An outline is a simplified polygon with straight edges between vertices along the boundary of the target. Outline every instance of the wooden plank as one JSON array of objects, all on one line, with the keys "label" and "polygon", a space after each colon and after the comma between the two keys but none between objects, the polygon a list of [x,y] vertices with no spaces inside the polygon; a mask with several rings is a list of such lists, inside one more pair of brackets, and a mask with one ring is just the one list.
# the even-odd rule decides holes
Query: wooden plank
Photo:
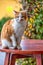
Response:
[{"label": "wooden plank", "polygon": [[43,53],[43,40],[32,40],[26,39],[28,40],[22,41],[21,47],[22,45],[23,50],[17,50],[5,49],[1,49],[0,47],[0,51],[3,52],[11,53],[16,54],[38,54]]},{"label": "wooden plank", "polygon": [[43,48],[38,49],[36,50],[34,46],[34,49],[31,49],[31,48],[27,50],[17,50],[5,49],[0,49],[0,52],[4,52],[16,54],[38,54],[42,53],[43,55]]},{"label": "wooden plank", "polygon": [[42,51],[40,50],[30,50],[32,49],[28,50],[14,50],[4,49],[0,49],[0,52],[3,52],[16,54],[41,54],[39,53],[43,54],[43,49]]},{"label": "wooden plank", "polygon": [[21,46],[23,50],[27,50],[38,51],[43,51],[43,40],[39,40],[31,39],[25,39],[27,40],[22,40],[21,42]]},{"label": "wooden plank", "polygon": [[23,50],[17,50],[5,49],[1,49],[0,47],[0,51],[3,52],[11,53],[16,54],[38,54],[43,53],[43,40],[39,40],[29,39],[31,40],[27,39],[25,41],[24,39],[21,43],[21,45]]},{"label": "wooden plank", "polygon": [[35,44],[38,43],[36,44],[42,43],[43,45],[43,40],[38,39],[40,40],[36,39],[27,39],[23,40],[20,42],[27,45],[28,44]]},{"label": "wooden plank", "polygon": [[8,53],[6,53],[5,62],[4,60],[4,65],[9,65],[10,59],[10,54]]},{"label": "wooden plank", "polygon": [[25,58],[31,57],[35,57],[33,55],[21,54],[13,54],[13,58],[15,58],[16,55],[16,58],[24,58],[27,57]]},{"label": "wooden plank", "polygon": [[14,55],[12,54],[11,58],[10,65],[15,65],[16,57],[18,55]]},{"label": "wooden plank", "polygon": [[38,65],[42,65],[42,61],[41,54],[38,54],[34,55],[36,59],[36,64]]}]

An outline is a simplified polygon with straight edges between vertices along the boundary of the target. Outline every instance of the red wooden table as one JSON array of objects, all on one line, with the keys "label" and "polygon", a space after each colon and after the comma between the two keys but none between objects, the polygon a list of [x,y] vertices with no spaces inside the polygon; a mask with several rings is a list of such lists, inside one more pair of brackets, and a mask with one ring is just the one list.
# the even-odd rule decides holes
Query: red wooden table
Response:
[{"label": "red wooden table", "polygon": [[[33,56],[37,59],[36,60],[37,65],[42,65],[42,61],[41,54],[43,54],[43,41],[40,41],[40,43],[29,43],[29,46],[27,42],[28,42],[28,39],[27,41],[23,41],[23,43],[27,43],[25,45],[27,44],[28,50],[27,48],[24,50],[16,50],[4,49],[0,49],[0,52],[6,52],[6,55],[4,65],[10,65],[8,64],[13,65],[14,65],[17,58],[23,58]],[[29,42],[30,42],[30,41],[29,40]],[[33,42],[33,41],[32,40],[32,42]],[[34,40],[34,42],[35,42],[35,41]],[[37,40],[37,42],[38,42],[38,41]]]}]

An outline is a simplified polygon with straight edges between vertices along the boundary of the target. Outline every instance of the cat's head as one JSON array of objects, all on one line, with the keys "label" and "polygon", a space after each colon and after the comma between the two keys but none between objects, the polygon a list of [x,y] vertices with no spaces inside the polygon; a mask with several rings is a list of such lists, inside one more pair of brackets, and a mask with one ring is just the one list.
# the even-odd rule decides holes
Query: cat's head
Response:
[{"label": "cat's head", "polygon": [[15,17],[16,18],[18,18],[20,23],[21,21],[25,20],[25,22],[27,18],[27,14],[26,10],[22,11],[18,11],[20,12],[14,11]]}]

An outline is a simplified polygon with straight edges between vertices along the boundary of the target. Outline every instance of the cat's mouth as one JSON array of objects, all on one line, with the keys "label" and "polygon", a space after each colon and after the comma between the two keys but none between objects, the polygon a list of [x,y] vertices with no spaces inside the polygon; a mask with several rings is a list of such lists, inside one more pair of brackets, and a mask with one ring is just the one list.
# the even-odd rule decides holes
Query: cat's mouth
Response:
[{"label": "cat's mouth", "polygon": [[20,21],[23,21],[25,19],[21,18]]}]

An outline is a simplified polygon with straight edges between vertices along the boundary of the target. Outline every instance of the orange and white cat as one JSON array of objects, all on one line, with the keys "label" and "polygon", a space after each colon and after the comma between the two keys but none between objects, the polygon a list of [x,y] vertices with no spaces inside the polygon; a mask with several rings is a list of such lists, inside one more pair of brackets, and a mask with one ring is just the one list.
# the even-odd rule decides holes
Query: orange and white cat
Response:
[{"label": "orange and white cat", "polygon": [[21,38],[26,27],[27,22],[26,21],[27,16],[26,11],[22,11],[18,12],[14,11],[15,15],[15,18],[6,22],[3,26],[1,33],[1,36],[2,48],[8,48],[6,47],[11,48],[9,47],[17,48],[15,47],[20,48],[20,44]]}]

